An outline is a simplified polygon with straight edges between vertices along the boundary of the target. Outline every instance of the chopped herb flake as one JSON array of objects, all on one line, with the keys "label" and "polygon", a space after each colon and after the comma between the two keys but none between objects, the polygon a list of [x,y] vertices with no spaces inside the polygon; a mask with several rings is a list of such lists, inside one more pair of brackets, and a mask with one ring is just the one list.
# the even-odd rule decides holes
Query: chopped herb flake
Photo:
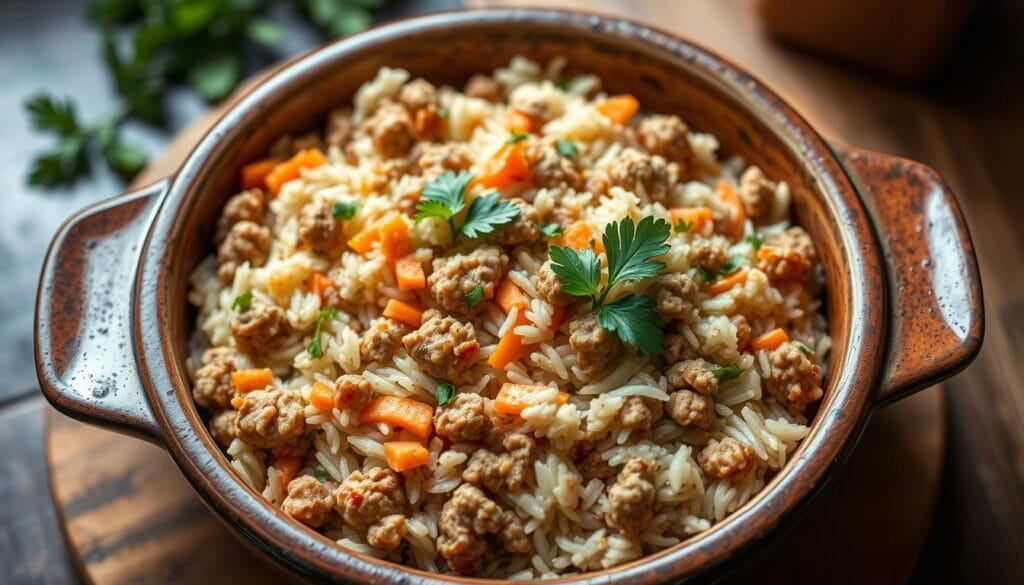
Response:
[{"label": "chopped herb flake", "polygon": [[721,275],[726,275],[734,273],[740,269],[745,264],[746,260],[743,256],[736,255],[729,258],[723,266],[719,269],[718,274]]},{"label": "chopped herb flake", "polygon": [[318,468],[314,469],[313,474],[315,478],[321,483],[327,482],[331,478],[327,471],[322,468],[318,467]]},{"label": "chopped herb flake", "polygon": [[746,237],[746,241],[750,244],[752,248],[756,251],[760,249],[762,245],[763,241],[763,237],[755,233],[756,234],[751,234]]},{"label": "chopped herb flake", "polygon": [[474,287],[465,297],[466,302],[469,307],[475,307],[483,300],[484,292],[483,286],[478,282]]},{"label": "chopped herb flake", "polygon": [[802,342],[796,342],[796,346],[800,351],[809,356],[815,355],[814,351]]},{"label": "chopped herb flake", "polygon": [[710,269],[702,265],[698,265],[697,269],[705,283],[709,283],[713,282],[716,278],[716,273]]},{"label": "chopped herb flake", "polygon": [[250,308],[253,294],[250,290],[237,296],[234,300],[232,307],[234,310],[245,311]]},{"label": "chopped herb flake", "polygon": [[307,352],[312,358],[319,359],[323,357],[323,351],[321,343],[321,332],[324,321],[334,319],[337,315],[337,310],[332,308],[328,308],[319,310],[317,323],[313,338],[307,348]]},{"label": "chopped herb flake", "polygon": [[333,203],[332,212],[333,217],[345,220],[349,220],[353,219],[358,208],[358,203],[354,202],[347,202],[337,201]]},{"label": "chopped herb flake", "polygon": [[550,238],[556,237],[562,235],[563,231],[564,231],[561,225],[554,223],[544,223],[541,227],[541,232],[545,237]]},{"label": "chopped herb flake", "polygon": [[562,157],[571,158],[577,155],[579,151],[578,147],[574,141],[557,137],[556,142],[556,150]]},{"label": "chopped herb flake", "polygon": [[511,131],[508,139],[505,143],[512,145],[527,139],[529,137],[529,133],[522,133],[514,131]]},{"label": "chopped herb flake", "polygon": [[453,399],[455,394],[455,389],[453,385],[449,383],[442,383],[437,386],[435,390],[435,396],[438,406],[441,407],[447,406]]},{"label": "chopped herb flake", "polygon": [[742,372],[741,368],[735,364],[727,366],[714,368],[710,371],[720,383],[728,381],[739,377]]},{"label": "chopped herb flake", "polygon": [[693,225],[693,222],[688,222],[684,219],[680,218],[673,227],[675,233],[684,233],[689,232]]}]

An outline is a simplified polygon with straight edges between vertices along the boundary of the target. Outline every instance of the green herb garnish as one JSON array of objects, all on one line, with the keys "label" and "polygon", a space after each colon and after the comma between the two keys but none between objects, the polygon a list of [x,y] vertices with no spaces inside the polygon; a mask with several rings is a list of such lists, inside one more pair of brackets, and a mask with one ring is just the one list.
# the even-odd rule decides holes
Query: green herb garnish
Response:
[{"label": "green herb garnish", "polygon": [[465,295],[466,304],[471,308],[475,307],[483,300],[484,294],[484,289],[481,283],[477,283],[471,291]]},{"label": "green herb garnish", "polygon": [[737,255],[729,258],[718,271],[717,275],[726,275],[734,273],[740,269],[745,264],[746,260],[743,256]]},{"label": "green herb garnish", "polygon": [[344,220],[350,220],[354,218],[358,207],[358,202],[350,202],[334,201],[332,208],[332,216]]},{"label": "green herb garnish", "polygon": [[746,237],[746,241],[750,244],[752,248],[756,251],[760,249],[763,243],[763,237],[755,233],[756,234],[751,234]]},{"label": "green herb garnish", "polygon": [[651,259],[667,252],[669,247],[665,242],[671,229],[665,220],[645,217],[636,225],[631,218],[608,224],[602,237],[608,260],[608,277],[606,285],[601,286],[601,262],[591,247],[577,251],[567,247],[552,246],[549,252],[553,271],[560,277],[563,292],[573,296],[590,298],[593,308],[597,310],[599,323],[607,330],[615,333],[625,342],[638,347],[642,353],[649,355],[660,353],[664,346],[664,334],[661,328],[661,317],[654,309],[656,302],[648,295],[628,294],[609,304],[604,304],[608,294],[617,284],[654,277],[665,268],[665,264]]},{"label": "green herb garnish", "polygon": [[814,351],[802,342],[796,342],[795,344],[800,351],[809,356],[815,355]]},{"label": "green herb garnish", "polygon": [[509,137],[505,143],[511,145],[522,141],[528,139],[530,133],[523,133],[517,132],[513,130],[510,133]]},{"label": "green herb garnish", "polygon": [[330,475],[323,468],[317,467],[319,468],[314,469],[313,474],[316,480],[321,483],[325,483],[330,479]]},{"label": "green herb garnish", "polygon": [[742,373],[741,369],[736,363],[728,366],[713,368],[711,372],[719,383],[725,382],[739,377]]},{"label": "green herb garnish", "polygon": [[697,269],[705,283],[710,283],[714,281],[717,277],[716,273],[703,265],[698,265]]},{"label": "green herb garnish", "polygon": [[519,207],[510,201],[502,200],[497,193],[481,196],[471,203],[463,221],[460,225],[456,225],[455,216],[466,208],[464,191],[474,175],[464,171],[457,175],[448,170],[438,178],[426,184],[422,192],[422,199],[417,205],[417,213],[413,219],[417,222],[430,217],[438,217],[445,220],[451,229],[453,244],[457,241],[460,234],[472,239],[493,232],[496,227],[509,223],[520,214]]},{"label": "green herb garnish", "polygon": [[540,228],[541,232],[545,237],[550,238],[556,237],[562,235],[563,231],[564,231],[561,225],[554,223],[543,223]]},{"label": "green herb garnish", "polygon": [[562,77],[557,80],[556,86],[563,91],[568,91],[571,85],[572,79],[568,77]]},{"label": "green herb garnish", "polygon": [[232,309],[240,311],[245,311],[250,308],[253,294],[250,290],[237,296],[232,303]]},{"label": "green herb garnish", "polygon": [[441,407],[447,406],[453,399],[455,394],[455,389],[453,385],[449,383],[442,383],[437,386],[435,390],[435,396],[438,406]]},{"label": "green herb garnish", "polygon": [[684,233],[689,232],[694,224],[693,222],[688,222],[684,219],[680,218],[674,225],[673,228],[675,233]]},{"label": "green herb garnish", "polygon": [[308,354],[313,358],[318,359],[323,357],[323,351],[321,343],[321,332],[324,321],[336,318],[338,313],[337,309],[329,308],[319,310],[317,323],[314,334],[313,339],[307,347]]},{"label": "green herb garnish", "polygon": [[577,155],[579,151],[578,147],[574,141],[557,137],[556,142],[556,150],[562,157],[571,158]]}]

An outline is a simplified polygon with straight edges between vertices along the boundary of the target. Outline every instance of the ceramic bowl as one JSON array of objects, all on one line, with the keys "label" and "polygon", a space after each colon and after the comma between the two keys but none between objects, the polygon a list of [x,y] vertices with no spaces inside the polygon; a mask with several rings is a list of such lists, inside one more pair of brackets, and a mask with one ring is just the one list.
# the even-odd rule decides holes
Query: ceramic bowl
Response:
[{"label": "ceramic bowl", "polygon": [[635,94],[647,110],[678,114],[691,126],[717,136],[725,155],[739,154],[792,187],[796,219],[813,236],[827,279],[827,312],[834,344],[827,387],[810,432],[786,465],[757,496],[711,529],[669,549],[608,570],[567,577],[549,583],[622,583],[653,585],[717,573],[785,523],[817,493],[850,454],[873,410],[957,372],[975,357],[982,340],[983,310],[977,263],[964,219],[947,185],[931,169],[914,162],[828,143],[779,97],[745,71],[701,47],[655,28],[621,19],[573,12],[523,9],[498,9],[439,14],[400,21],[330,44],[280,68],[231,108],[205,137],[174,176],[79,212],[64,225],[52,243],[42,274],[36,312],[36,361],[42,390],[53,406],[74,417],[146,439],[164,447],[206,503],[239,537],[298,576],[318,581],[437,583],[446,577],[351,553],[283,514],[240,480],[210,436],[192,400],[185,362],[194,315],[187,301],[188,274],[211,249],[211,234],[221,206],[236,189],[240,165],[262,157],[276,136],[317,126],[331,108],[349,101],[355,90],[382,66],[400,67],[437,83],[461,84],[473,73],[490,71],[520,54],[540,62],[565,55],[573,69],[600,74],[607,92]]}]

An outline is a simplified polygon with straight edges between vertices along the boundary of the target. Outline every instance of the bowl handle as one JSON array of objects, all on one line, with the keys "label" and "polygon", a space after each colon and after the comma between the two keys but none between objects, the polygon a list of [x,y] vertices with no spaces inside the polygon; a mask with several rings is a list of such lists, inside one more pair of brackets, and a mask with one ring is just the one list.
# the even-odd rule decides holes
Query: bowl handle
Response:
[{"label": "bowl handle", "polygon": [[70,417],[159,443],[159,427],[150,409],[140,377],[134,349],[132,315],[135,275],[144,239],[170,181],[164,180],[79,211],[59,229],[50,246],[43,267],[36,304],[35,356],[38,377],[44,395],[53,406]]},{"label": "bowl handle", "polygon": [[926,165],[901,158],[838,145],[832,146],[862,197],[880,241],[887,275],[889,311],[889,344],[882,384],[876,401],[879,407],[954,375],[968,365],[980,350],[984,329],[984,317],[981,281],[974,249],[966,223],[956,200],[946,182]]}]

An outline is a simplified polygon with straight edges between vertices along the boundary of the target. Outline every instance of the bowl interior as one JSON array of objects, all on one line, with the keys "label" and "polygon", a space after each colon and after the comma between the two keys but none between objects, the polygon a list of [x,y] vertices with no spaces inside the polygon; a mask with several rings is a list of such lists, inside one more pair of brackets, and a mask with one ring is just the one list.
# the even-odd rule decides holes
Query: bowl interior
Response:
[{"label": "bowl interior", "polygon": [[[866,407],[866,390],[855,388],[845,373],[856,348],[850,335],[863,301],[854,284],[858,268],[856,246],[842,225],[848,214],[849,184],[829,166],[830,155],[821,151],[823,144],[769,92],[722,61],[673,38],[628,23],[560,13],[490,12],[471,17],[431,17],[409,24],[380,28],[311,54],[300,68],[288,68],[257,89],[225,116],[185,166],[174,187],[180,198],[171,232],[182,235],[170,241],[166,266],[166,333],[173,357],[170,378],[185,381],[175,389],[191,428],[175,430],[182,436],[196,434],[219,462],[218,476],[232,473],[208,436],[191,401],[184,364],[195,317],[187,302],[188,274],[212,249],[211,236],[222,204],[237,191],[240,165],[263,157],[276,137],[313,128],[335,107],[349,104],[356,89],[383,66],[400,67],[437,84],[460,85],[474,73],[490,72],[519,54],[542,63],[557,57],[568,58],[568,72],[599,74],[606,92],[635,94],[645,110],[679,115],[694,129],[717,136],[724,156],[739,155],[762,168],[771,179],[787,181],[792,190],[797,220],[813,237],[823,262],[828,285],[826,303],[834,345],[827,388],[812,433],[799,449],[818,451],[833,462],[856,427],[850,425],[839,433],[821,431],[823,418],[840,411],[858,420]],[[730,518],[688,542],[705,540],[731,523],[754,518],[748,514],[803,459],[799,452],[759,496]],[[737,548],[724,536],[718,547],[691,547],[687,566],[698,571],[702,563],[721,560],[721,547]],[[807,492],[819,478],[810,476],[795,488]],[[777,522],[784,511],[775,509],[767,520],[769,526]]]}]

